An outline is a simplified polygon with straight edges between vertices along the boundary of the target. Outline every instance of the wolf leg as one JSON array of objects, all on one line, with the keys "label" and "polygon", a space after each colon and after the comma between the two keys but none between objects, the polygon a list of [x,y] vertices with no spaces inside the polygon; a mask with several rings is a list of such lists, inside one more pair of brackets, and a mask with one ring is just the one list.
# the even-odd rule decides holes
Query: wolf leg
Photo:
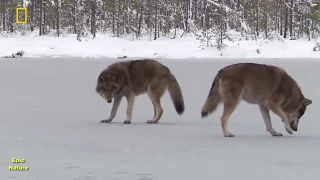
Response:
[{"label": "wolf leg", "polygon": [[110,115],[111,116],[107,119],[102,120],[99,122],[104,123],[109,123],[113,120],[116,115],[118,108],[122,99],[122,96],[117,96],[119,97],[116,97],[115,96],[114,101]]},{"label": "wolf leg", "polygon": [[152,94],[149,92],[147,92],[147,94],[153,105],[154,113],[153,120],[155,118],[156,114],[156,106],[153,101],[152,98]]},{"label": "wolf leg", "polygon": [[271,111],[277,115],[282,119],[286,130],[289,134],[293,134],[293,131],[289,124],[289,121],[287,116],[284,111],[283,111],[279,105],[271,100],[268,100],[267,103],[268,107]]},{"label": "wolf leg", "polygon": [[241,83],[230,80],[221,83],[219,88],[222,99],[224,105],[223,114],[220,120],[221,120],[221,125],[223,133],[225,137],[234,137],[235,135],[228,131],[228,122],[231,115],[234,111],[240,102],[241,98],[241,95],[243,91],[242,89],[242,85]]},{"label": "wolf leg", "polygon": [[166,79],[162,79],[161,81],[155,84],[153,83],[152,82],[148,88],[147,93],[154,107],[154,116],[152,120],[148,120],[147,123],[150,124],[154,124],[158,123],[161,118],[163,114],[163,109],[161,105],[161,100],[160,100],[165,91],[167,87],[167,84]]},{"label": "wolf leg", "polygon": [[228,122],[231,115],[233,113],[237,106],[237,104],[233,103],[224,103],[223,116],[222,114],[221,121],[221,125],[223,133],[225,137],[234,137],[235,135],[231,133],[228,129]]},{"label": "wolf leg", "polygon": [[150,124],[154,124],[158,123],[158,122],[162,116],[163,113],[163,109],[160,102],[160,98],[154,97],[153,96],[150,98],[154,106],[155,114],[153,119],[152,120],[148,120],[147,123]]},{"label": "wolf leg", "polygon": [[131,124],[132,114],[133,107],[135,98],[135,94],[134,93],[130,93],[130,94],[126,96],[127,102],[127,118],[124,122],[124,124]]},{"label": "wolf leg", "polygon": [[268,109],[264,106],[263,105],[259,105],[259,108],[265,124],[266,128],[267,131],[273,136],[283,136],[282,133],[278,132],[277,132],[273,129],[270,115],[269,110],[270,109]]}]

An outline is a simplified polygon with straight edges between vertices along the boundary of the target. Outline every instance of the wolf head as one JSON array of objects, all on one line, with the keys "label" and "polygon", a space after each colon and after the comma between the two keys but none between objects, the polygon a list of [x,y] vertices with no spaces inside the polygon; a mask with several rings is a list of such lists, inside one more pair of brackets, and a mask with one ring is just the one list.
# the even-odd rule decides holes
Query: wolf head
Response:
[{"label": "wolf head", "polygon": [[111,103],[114,96],[118,94],[121,90],[121,86],[117,80],[117,78],[115,74],[107,74],[101,73],[98,78],[97,81],[96,89],[95,89],[97,93],[109,103]]},{"label": "wolf head", "polygon": [[287,113],[288,118],[290,125],[290,127],[293,129],[291,130],[297,131],[300,118],[305,114],[306,108],[308,106],[311,104],[312,104],[312,100],[305,98],[304,99],[297,108],[295,108],[293,112],[289,113]]}]

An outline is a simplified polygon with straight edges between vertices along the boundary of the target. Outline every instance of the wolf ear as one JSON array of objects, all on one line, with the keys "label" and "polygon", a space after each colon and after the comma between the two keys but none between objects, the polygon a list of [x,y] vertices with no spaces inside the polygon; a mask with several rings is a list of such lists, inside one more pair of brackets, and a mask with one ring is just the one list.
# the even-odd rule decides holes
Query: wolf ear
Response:
[{"label": "wolf ear", "polygon": [[112,82],[116,81],[116,79],[115,75],[111,75],[111,79],[110,77],[111,81],[114,81]]},{"label": "wolf ear", "polygon": [[312,100],[305,98],[302,103],[304,106],[308,106],[308,105],[312,104]]}]

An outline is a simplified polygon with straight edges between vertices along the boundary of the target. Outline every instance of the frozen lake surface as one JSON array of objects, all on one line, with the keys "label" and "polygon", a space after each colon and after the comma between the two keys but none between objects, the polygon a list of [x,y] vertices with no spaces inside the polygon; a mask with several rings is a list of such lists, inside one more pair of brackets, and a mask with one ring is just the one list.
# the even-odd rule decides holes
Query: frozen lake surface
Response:
[{"label": "frozen lake surface", "polygon": [[[96,80],[101,70],[115,60],[63,58],[52,59],[38,58],[22,58],[18,59],[0,59],[0,111],[0,180],[123,180],[204,180],[213,179],[236,180],[255,179],[259,180],[282,179],[298,180],[305,179],[317,179],[320,175],[320,121],[316,115],[320,98],[316,93],[320,91],[320,62],[305,59],[283,62],[279,60],[259,60],[251,59],[246,61],[267,63],[282,66],[297,81],[306,97],[312,99],[313,103],[307,110],[299,125],[299,131],[292,136],[286,132],[280,119],[271,113],[274,129],[283,133],[284,137],[272,137],[265,129],[258,107],[242,102],[230,118],[229,128],[235,135],[234,139],[223,137],[219,120],[222,112],[221,105],[216,112],[205,119],[201,119],[200,112],[217,71],[221,68],[233,62],[229,60],[214,60],[210,62],[198,61],[163,61],[176,77],[182,89],[185,101],[186,111],[182,116],[177,115],[167,92],[162,99],[164,114],[158,125],[146,124],[146,121],[153,117],[153,107],[146,94],[136,98],[131,125],[121,124],[125,119],[126,100],[122,102],[114,122],[109,124],[100,124],[100,120],[108,117],[112,106],[104,101],[95,91]],[[30,167],[28,171],[9,171],[7,166],[12,165],[11,158],[23,158],[26,162],[18,165]]]}]

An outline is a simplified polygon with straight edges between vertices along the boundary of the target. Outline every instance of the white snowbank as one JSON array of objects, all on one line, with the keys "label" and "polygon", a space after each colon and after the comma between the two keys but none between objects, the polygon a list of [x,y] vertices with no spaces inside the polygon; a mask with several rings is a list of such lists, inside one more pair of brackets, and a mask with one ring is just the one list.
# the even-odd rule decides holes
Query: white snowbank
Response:
[{"label": "white snowbank", "polygon": [[0,56],[7,56],[22,50],[25,52],[24,57],[90,57],[94,58],[99,57],[104,57],[115,58],[127,56],[129,58],[145,57],[154,58],[169,58],[176,59],[199,58],[320,58],[320,52],[312,51],[316,41],[300,40],[285,40],[282,42],[277,40],[239,41],[224,41],[228,46],[224,49],[219,51],[214,47],[203,49],[199,48],[200,42],[194,36],[190,36],[174,39],[164,38],[152,41],[149,41],[148,38],[133,41],[128,38],[118,38],[107,35],[98,34],[95,39],[89,38],[82,38],[81,42],[77,40],[76,35],[66,35],[62,37],[44,36],[39,36],[35,33],[24,36],[10,36],[0,35]]}]

